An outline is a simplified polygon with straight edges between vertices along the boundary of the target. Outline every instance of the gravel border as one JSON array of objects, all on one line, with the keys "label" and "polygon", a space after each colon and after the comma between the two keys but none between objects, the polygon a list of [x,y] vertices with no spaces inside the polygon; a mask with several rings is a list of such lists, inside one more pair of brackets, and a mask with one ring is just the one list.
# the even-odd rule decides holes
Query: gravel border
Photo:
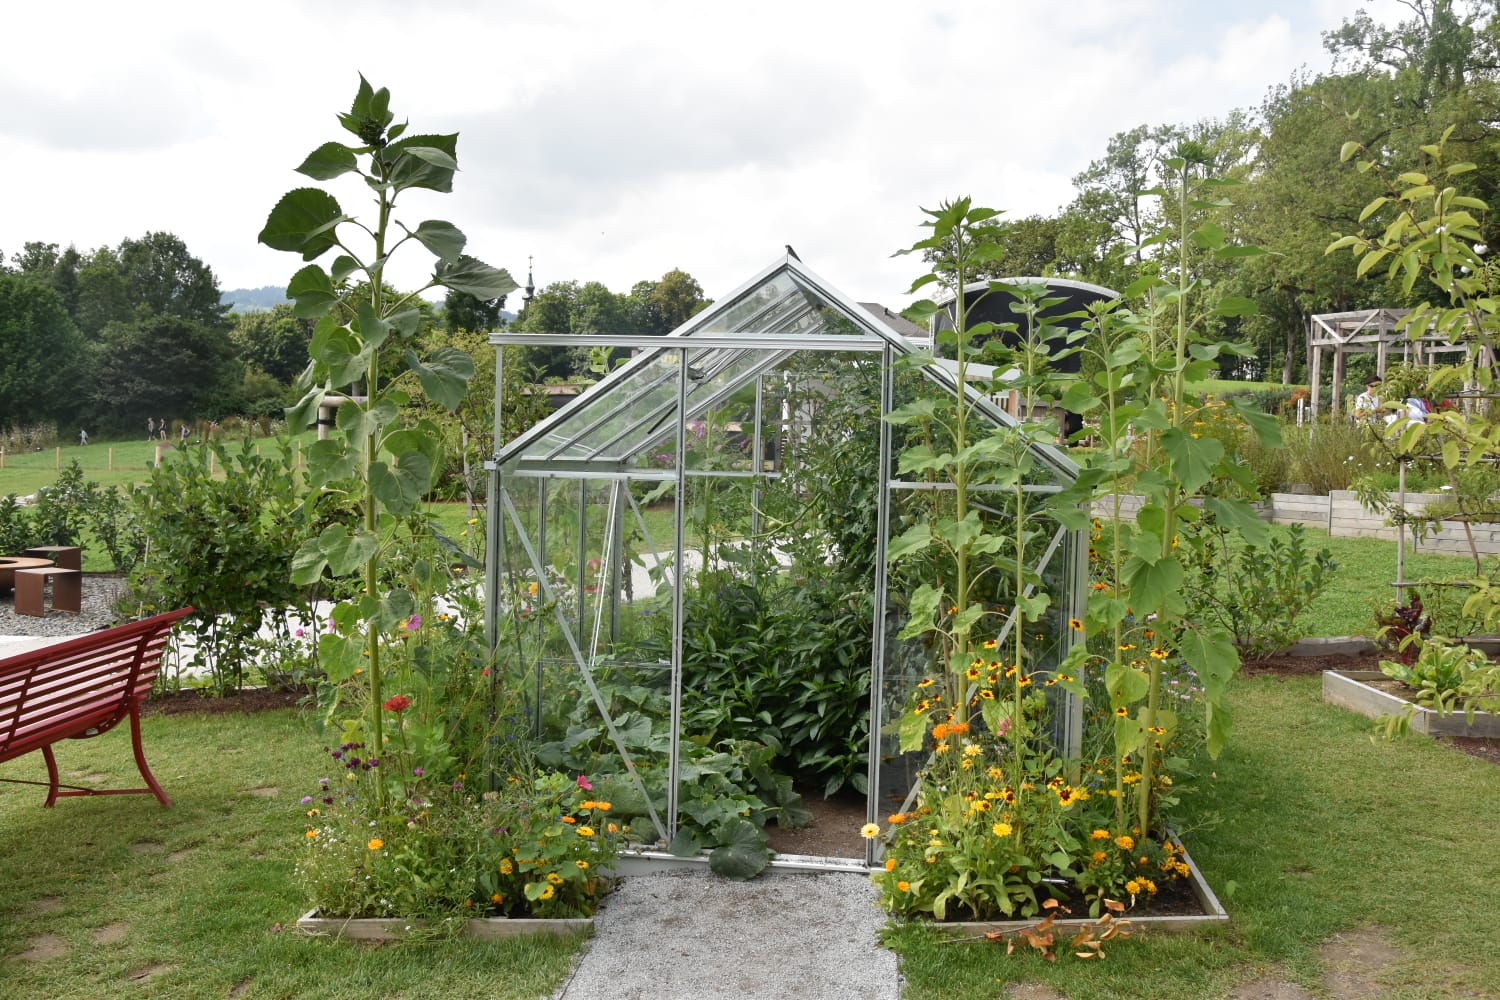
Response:
[{"label": "gravel border", "polygon": [[14,608],[14,593],[9,592],[0,597],[0,642],[8,637],[63,638],[89,633],[118,623],[113,611],[113,604],[125,590],[124,579],[117,574],[84,573],[82,580],[81,612],[75,613],[52,610],[51,585],[49,580],[45,605],[47,611],[43,617],[16,614]]}]

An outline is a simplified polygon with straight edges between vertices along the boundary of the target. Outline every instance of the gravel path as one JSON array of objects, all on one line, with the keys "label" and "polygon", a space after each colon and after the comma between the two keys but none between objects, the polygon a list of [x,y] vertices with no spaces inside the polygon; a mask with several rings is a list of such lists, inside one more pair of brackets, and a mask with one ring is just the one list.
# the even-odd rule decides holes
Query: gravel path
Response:
[{"label": "gravel path", "polygon": [[707,1000],[714,997],[741,1000],[896,1000],[900,993],[896,955],[879,946],[877,936],[886,919],[876,902],[876,891],[866,875],[849,873],[771,872],[748,882],[730,881],[701,870],[625,876],[614,892],[607,896],[596,918],[595,932],[572,975],[553,1000],[592,1000],[601,996],[626,1000]]},{"label": "gravel path", "polygon": [[81,612],[77,614],[51,610],[51,593],[49,584],[45,607],[49,610],[41,617],[15,614],[13,591],[0,596],[0,655],[4,654],[8,640],[29,639],[59,639],[79,635],[107,627],[115,621],[111,607],[124,586],[121,578],[113,574],[84,574],[82,584]]}]

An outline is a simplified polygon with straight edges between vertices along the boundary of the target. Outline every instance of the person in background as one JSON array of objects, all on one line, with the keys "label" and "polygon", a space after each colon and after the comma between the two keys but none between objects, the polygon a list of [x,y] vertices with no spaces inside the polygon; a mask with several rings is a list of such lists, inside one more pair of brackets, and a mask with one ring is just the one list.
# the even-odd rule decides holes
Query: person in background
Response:
[{"label": "person in background", "polygon": [[82,447],[88,445],[88,435],[86,429],[80,428],[79,442]]},{"label": "person in background", "polygon": [[1375,419],[1380,409],[1380,401],[1378,395],[1381,383],[1380,377],[1372,377],[1365,383],[1365,390],[1355,398],[1352,416],[1356,423],[1368,422]]}]

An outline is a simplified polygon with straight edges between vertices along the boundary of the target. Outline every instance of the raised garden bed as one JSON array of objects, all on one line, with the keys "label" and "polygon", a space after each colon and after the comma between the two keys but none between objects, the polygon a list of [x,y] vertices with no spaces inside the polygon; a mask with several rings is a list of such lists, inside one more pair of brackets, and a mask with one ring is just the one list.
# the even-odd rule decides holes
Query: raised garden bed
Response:
[{"label": "raised garden bed", "polygon": [[1461,711],[1444,715],[1432,709],[1415,705],[1402,695],[1403,686],[1379,671],[1365,670],[1330,670],[1323,673],[1323,696],[1325,701],[1373,719],[1394,715],[1403,715],[1414,709],[1410,724],[1411,731],[1432,735],[1500,739],[1500,716],[1489,713],[1475,713],[1471,725]]},{"label": "raised garden bed", "polygon": [[[1172,933],[1190,931],[1226,923],[1230,916],[1203,877],[1198,866],[1183,847],[1180,854],[1191,870],[1188,886],[1201,909],[1202,913],[1174,913],[1158,915],[1136,915],[1128,910],[1119,917],[1120,921],[1127,921],[1132,936],[1154,933]],[[1040,918],[993,921],[957,921],[932,924],[937,928],[972,933],[995,931],[1006,933],[1016,932],[1035,926]],[[1076,930],[1088,927],[1100,927],[1096,919],[1085,916],[1060,918],[1053,921],[1052,926],[1060,930]]]}]

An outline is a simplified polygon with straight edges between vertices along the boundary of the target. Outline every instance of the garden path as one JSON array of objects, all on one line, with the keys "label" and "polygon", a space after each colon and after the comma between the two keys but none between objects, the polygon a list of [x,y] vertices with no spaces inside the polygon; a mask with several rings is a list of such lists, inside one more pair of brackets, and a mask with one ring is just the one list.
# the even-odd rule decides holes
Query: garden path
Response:
[{"label": "garden path", "polygon": [[595,934],[555,1000],[589,1000],[605,996],[622,1000],[701,1000],[707,997],[734,997],[740,1000],[823,1000],[896,1000],[901,989],[896,955],[878,945],[878,935],[887,918],[877,905],[875,888],[865,875],[856,873],[769,872],[749,882],[730,881],[703,871],[677,871],[625,876],[597,914]]}]

